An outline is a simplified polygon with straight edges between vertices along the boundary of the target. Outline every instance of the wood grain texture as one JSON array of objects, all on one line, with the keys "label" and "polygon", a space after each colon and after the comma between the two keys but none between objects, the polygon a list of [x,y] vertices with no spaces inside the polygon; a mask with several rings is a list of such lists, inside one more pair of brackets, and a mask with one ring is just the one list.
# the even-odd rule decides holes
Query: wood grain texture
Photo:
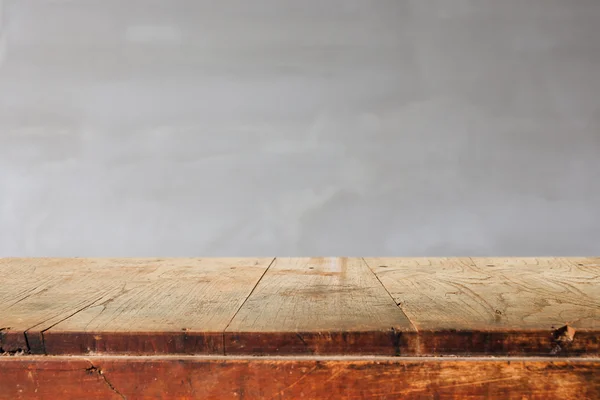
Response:
[{"label": "wood grain texture", "polygon": [[[0,259],[0,350],[13,352],[23,349],[35,354],[278,354],[457,355],[513,355],[594,356],[600,354],[600,258],[479,259],[463,258],[435,259],[367,258],[368,265],[359,258],[278,259],[269,268],[272,258],[259,259]],[[575,332],[570,339],[556,329],[568,324]]]},{"label": "wood grain texture", "polygon": [[[25,331],[30,351],[34,353],[63,354],[77,354],[91,352],[130,353],[223,353],[222,332],[267,268],[272,259],[115,259],[7,260],[3,266],[17,273],[33,265],[37,268],[30,272],[30,279],[48,275],[47,286],[1,309],[0,321],[1,327],[10,327],[3,340],[15,349],[14,340],[8,337],[8,332],[18,339]],[[6,292],[2,298],[12,298]]]},{"label": "wood grain texture", "polygon": [[5,280],[0,287],[0,326],[3,330],[0,335],[0,346],[4,351],[29,350],[34,353],[44,353],[43,332],[61,321],[93,304],[119,292],[123,282],[134,277],[138,269],[131,260],[118,263],[119,269],[114,268],[114,263],[109,260],[99,259],[0,259],[0,269]]},{"label": "wood grain texture", "polygon": [[340,358],[336,359],[253,358],[239,359],[234,358],[164,357],[54,357],[0,357],[0,399],[195,399],[272,399],[293,398],[316,399],[334,398],[345,399],[511,399],[545,400],[594,399],[600,398],[600,360],[494,359],[456,359],[431,358],[411,359],[370,357],[358,360]]},{"label": "wood grain texture", "polygon": [[386,354],[393,355],[398,354],[403,333],[413,330],[410,323],[363,261],[357,258],[278,258],[269,269],[229,326],[225,334],[225,345],[227,354],[243,353],[254,354],[290,354],[307,353],[311,354],[346,353]]},{"label": "wood grain texture", "polygon": [[[463,354],[474,353],[497,354],[560,354],[567,355],[600,353],[600,345],[600,258],[533,258],[527,259],[459,258],[368,258],[365,260],[418,330],[418,334],[412,337],[409,353],[420,354]],[[567,324],[576,329],[574,340],[568,343],[560,343],[552,332]]]},{"label": "wood grain texture", "polygon": [[52,354],[106,353],[117,354],[223,354],[222,333],[273,260],[272,258],[254,259],[220,259],[172,259],[156,262],[156,268],[124,282],[119,292],[107,297],[56,325],[44,334],[46,350]]},{"label": "wood grain texture", "polygon": [[[4,258],[0,260],[0,352],[9,352],[27,350],[27,345],[24,332],[29,326],[36,325],[42,320],[38,319],[31,323],[34,318],[28,317],[15,310],[15,306],[31,297],[46,291],[62,280],[64,274],[58,273],[48,273],[52,269],[44,267],[52,263],[42,259],[33,260],[29,259]],[[28,322],[27,318],[32,318]]]}]

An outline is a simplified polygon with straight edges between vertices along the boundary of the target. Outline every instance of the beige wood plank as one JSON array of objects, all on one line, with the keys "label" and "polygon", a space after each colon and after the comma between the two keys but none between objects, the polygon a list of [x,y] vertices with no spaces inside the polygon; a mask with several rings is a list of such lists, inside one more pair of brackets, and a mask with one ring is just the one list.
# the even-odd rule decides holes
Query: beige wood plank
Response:
[{"label": "beige wood plank", "polygon": [[[526,348],[551,351],[557,347],[552,338],[553,330],[568,324],[577,330],[573,348],[579,347],[582,352],[597,350],[598,346],[593,337],[600,329],[600,258],[502,258],[367,258],[366,261],[402,309],[420,332],[439,332],[438,340],[444,331],[483,332],[497,331],[508,333],[497,340],[516,340],[515,344]],[[490,335],[479,339],[467,336],[472,343],[478,340],[490,340]],[[529,339],[523,339],[518,333],[530,334]],[[457,339],[457,345],[470,346]],[[495,349],[490,343],[479,343]],[[527,340],[538,341],[529,344]]]},{"label": "beige wood plank", "polygon": [[0,315],[6,309],[34,294],[39,293],[54,285],[62,279],[62,275],[58,273],[51,273],[52,268],[44,268],[51,266],[59,267],[60,263],[55,259],[7,258],[0,258],[0,300]]},{"label": "beige wood plank", "polygon": [[[137,275],[120,277],[120,260],[115,261],[115,272],[110,278],[110,283],[119,285],[119,291],[108,293],[92,305],[56,325],[44,333],[46,351],[54,354],[77,353],[132,353],[136,354],[177,353],[222,353],[222,333],[226,327],[266,270],[273,258],[239,259],[227,258],[209,259],[180,259],[150,260],[141,262]],[[96,285],[104,283],[97,281]]]},{"label": "beige wood plank", "polygon": [[360,353],[397,353],[400,339],[398,335],[412,330],[410,323],[363,261],[357,258],[277,258],[227,329],[225,340],[227,353],[333,353],[337,352]]},{"label": "beige wood plank", "polygon": [[[8,283],[0,288],[0,347],[6,351],[29,348],[33,353],[76,353],[89,351],[178,352],[222,352],[222,331],[265,271],[272,258],[258,259],[0,259],[0,265]],[[98,336],[95,332],[108,332],[108,336]],[[160,333],[153,336],[147,334],[152,331]],[[125,336],[112,335],[120,332],[124,332]],[[177,339],[172,338],[177,330]]]},{"label": "beige wood plank", "polygon": [[7,283],[0,286],[0,328],[4,328],[0,334],[0,346],[6,351],[13,351],[18,349],[29,350],[34,353],[42,353],[44,349],[42,333],[48,328],[106,296],[119,292],[122,282],[137,273],[136,262],[131,260],[121,262],[118,269],[114,268],[114,261],[98,259],[50,259],[14,258],[10,259],[0,259],[0,267]]},{"label": "beige wood plank", "polygon": [[[600,331],[600,258],[547,258],[473,258],[475,265],[484,270],[494,269],[494,273],[505,278],[505,288],[512,288],[511,295],[505,294],[499,299],[507,312],[507,324],[536,328],[569,324],[580,330],[591,329]],[[504,310],[500,309],[504,316]]]}]

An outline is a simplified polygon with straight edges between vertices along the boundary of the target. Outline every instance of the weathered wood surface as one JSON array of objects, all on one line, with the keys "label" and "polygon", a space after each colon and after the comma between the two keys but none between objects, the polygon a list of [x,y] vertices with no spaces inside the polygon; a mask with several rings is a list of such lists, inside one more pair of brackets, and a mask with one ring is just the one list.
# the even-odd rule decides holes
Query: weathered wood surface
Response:
[{"label": "weathered wood surface", "polygon": [[14,338],[27,337],[31,353],[74,354],[96,352],[138,354],[171,353],[223,353],[222,332],[262,276],[273,258],[257,259],[44,259],[5,259],[0,262],[2,274],[34,282],[28,286],[23,283],[17,286],[17,295],[11,296],[12,286],[0,286],[0,299],[6,299],[0,307],[0,328],[6,328],[0,346],[6,351],[16,350]]},{"label": "weathered wood surface", "polygon": [[359,359],[336,358],[324,359],[312,358],[243,358],[161,357],[157,356],[135,357],[0,357],[0,399],[197,399],[281,399],[285,398],[322,399],[332,398],[339,399],[514,399],[543,400],[600,399],[600,360],[570,359],[551,360],[545,359],[462,359],[427,358],[413,359],[378,357]]},{"label": "weathered wood surface", "polygon": [[65,319],[93,304],[118,293],[124,282],[131,280],[140,269],[135,267],[140,261],[129,260],[121,262],[118,269],[110,260],[98,259],[14,259],[0,259],[0,274],[2,281],[0,288],[0,347],[5,351],[14,351],[20,349],[28,349],[36,353],[43,353],[43,332]]},{"label": "weathered wood surface", "polygon": [[[0,349],[11,352],[22,349],[31,353],[64,354],[279,354],[466,355],[594,356],[600,354],[600,258],[474,259],[333,258],[281,259],[251,259],[0,259]],[[555,330],[567,324],[570,330],[564,332]]]},{"label": "weathered wood surface", "polygon": [[[557,354],[570,355],[586,353],[598,353],[600,349],[600,258],[412,258],[366,258],[365,260],[419,332],[411,341],[410,354],[453,354],[476,353],[499,354]],[[553,333],[557,329],[568,324],[577,330],[572,339]]]},{"label": "weathered wood surface", "polygon": [[408,320],[361,258],[277,258],[229,326],[225,335],[226,354],[242,353],[251,354],[293,354],[361,353],[394,355],[399,352],[398,338],[401,333],[413,330]]}]

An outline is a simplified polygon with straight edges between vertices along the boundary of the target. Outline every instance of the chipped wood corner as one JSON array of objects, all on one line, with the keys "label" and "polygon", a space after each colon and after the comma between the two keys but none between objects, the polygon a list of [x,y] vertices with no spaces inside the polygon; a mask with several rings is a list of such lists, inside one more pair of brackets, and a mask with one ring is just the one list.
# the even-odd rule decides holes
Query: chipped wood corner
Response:
[{"label": "chipped wood corner", "polygon": [[567,324],[553,331],[553,336],[554,340],[560,343],[569,343],[574,341],[574,337],[576,332],[575,328]]}]

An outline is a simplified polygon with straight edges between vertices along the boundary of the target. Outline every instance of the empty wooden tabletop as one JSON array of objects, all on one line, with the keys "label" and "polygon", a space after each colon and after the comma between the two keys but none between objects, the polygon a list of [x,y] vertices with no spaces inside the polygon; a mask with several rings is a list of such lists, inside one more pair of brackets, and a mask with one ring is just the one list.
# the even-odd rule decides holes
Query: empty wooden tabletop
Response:
[{"label": "empty wooden tabletop", "polygon": [[228,354],[235,353],[265,354],[298,353],[318,354],[331,353],[343,354],[350,353],[380,354],[393,355],[398,352],[398,337],[403,333],[414,331],[409,321],[362,259],[330,258],[279,258],[271,266],[226,330],[225,343]]},{"label": "empty wooden tabletop", "polygon": [[32,354],[127,354],[132,355],[191,354],[282,355],[307,354],[354,354],[388,356],[461,355],[594,356],[600,353],[600,258],[520,258],[494,259],[472,258],[367,258],[123,259],[9,259],[0,259],[0,349],[5,352],[28,352]]}]

